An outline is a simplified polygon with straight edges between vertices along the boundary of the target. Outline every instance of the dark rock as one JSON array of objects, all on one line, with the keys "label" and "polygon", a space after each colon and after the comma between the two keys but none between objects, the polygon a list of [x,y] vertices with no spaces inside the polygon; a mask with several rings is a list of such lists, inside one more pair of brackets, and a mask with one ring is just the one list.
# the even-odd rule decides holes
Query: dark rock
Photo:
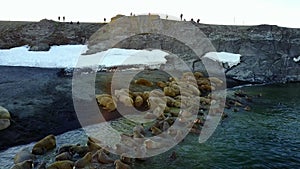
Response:
[{"label": "dark rock", "polygon": [[50,46],[49,44],[45,43],[40,43],[35,45],[34,45],[29,48],[29,51],[49,51],[51,47]]},{"label": "dark rock", "polygon": [[84,44],[87,38],[89,37],[101,27],[105,24],[97,23],[80,23],[80,25],[73,25],[61,22],[56,22],[52,20],[43,19],[39,22],[10,22],[0,21],[0,49],[7,49],[20,46],[28,45],[32,46],[32,51],[39,51],[37,50],[47,51],[47,45],[51,46],[54,45],[79,44]]}]

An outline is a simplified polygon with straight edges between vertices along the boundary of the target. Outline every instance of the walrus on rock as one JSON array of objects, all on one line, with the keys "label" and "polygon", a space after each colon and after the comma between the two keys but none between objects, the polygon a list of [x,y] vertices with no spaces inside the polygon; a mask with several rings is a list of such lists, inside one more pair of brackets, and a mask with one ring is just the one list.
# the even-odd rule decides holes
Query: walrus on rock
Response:
[{"label": "walrus on rock", "polygon": [[34,146],[32,150],[32,154],[38,155],[42,155],[46,153],[46,152],[51,150],[55,148],[56,146],[56,140],[54,135],[49,135],[47,136],[41,140],[37,142]]}]

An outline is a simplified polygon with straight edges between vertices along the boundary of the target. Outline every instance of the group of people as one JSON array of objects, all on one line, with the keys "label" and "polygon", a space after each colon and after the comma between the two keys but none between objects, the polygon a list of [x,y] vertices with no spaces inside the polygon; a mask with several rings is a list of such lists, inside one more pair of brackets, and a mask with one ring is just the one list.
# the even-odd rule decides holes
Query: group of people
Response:
[{"label": "group of people", "polygon": [[[63,22],[65,22],[65,16],[62,17]],[[60,15],[59,17],[58,15],[58,21],[62,20],[61,19]]]},{"label": "group of people", "polygon": [[[187,20],[185,19],[183,19],[183,14],[180,14],[180,18],[182,22],[182,20],[185,21]],[[193,22],[194,22],[194,19],[192,17],[190,21]],[[197,19],[197,23],[200,23],[200,19]]]},{"label": "group of people", "polygon": [[[62,16],[58,16],[58,21],[60,22],[62,18],[62,21],[65,22],[65,16],[61,17]],[[70,24],[73,24],[73,21],[70,21]],[[80,24],[79,20],[78,22],[77,20],[77,24]]]},{"label": "group of people", "polygon": [[[183,18],[183,14],[180,14],[180,19],[181,21],[185,21],[187,20]],[[135,13],[134,15],[131,11],[130,16],[135,16]],[[192,17],[190,21],[192,22],[195,22],[194,20]],[[199,23],[200,23],[200,19],[196,19],[198,20],[196,22]],[[168,15],[166,15],[166,19],[168,19]],[[106,22],[106,18],[104,18],[104,22]],[[66,17],[63,17],[63,21],[65,18]],[[152,15],[150,13],[147,15]],[[59,19],[60,21],[60,16]]]}]

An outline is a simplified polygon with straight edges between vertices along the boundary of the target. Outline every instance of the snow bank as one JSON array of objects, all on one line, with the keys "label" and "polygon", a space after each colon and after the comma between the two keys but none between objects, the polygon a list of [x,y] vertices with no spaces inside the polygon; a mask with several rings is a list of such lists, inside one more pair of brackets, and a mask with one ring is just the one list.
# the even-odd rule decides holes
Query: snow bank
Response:
[{"label": "snow bank", "polygon": [[209,52],[205,54],[204,57],[206,57],[215,61],[216,61],[224,63],[228,63],[228,65],[230,68],[234,66],[239,64],[240,63],[240,59],[241,55],[239,54],[230,53],[226,52]]},{"label": "snow bank", "polygon": [[99,65],[107,67],[123,65],[157,65],[166,63],[165,56],[169,54],[160,50],[144,50],[122,49],[115,48],[102,52],[91,55],[80,55],[87,50],[87,45],[62,45],[60,46],[52,46],[50,50],[46,52],[40,52],[28,51],[29,47],[28,46],[18,47],[6,50],[0,50],[0,65],[11,66],[24,66],[33,67],[56,68],[65,68],[67,67],[72,68],[76,67],[83,66]]},{"label": "snow bank", "polygon": [[156,65],[165,64],[167,60],[164,58],[169,54],[165,52],[160,50],[144,50],[124,49],[114,48],[106,51],[90,55],[84,55],[80,56],[79,63],[78,61],[77,67],[84,67],[88,65],[100,65],[104,67],[111,67],[123,65]]},{"label": "snow bank", "polygon": [[73,67],[76,63],[78,59],[78,58],[81,54],[82,53],[87,50],[87,46],[85,45],[64,45],[60,46],[52,46],[49,51],[44,52],[42,51],[28,51],[29,47],[27,46],[18,47],[6,50],[0,50],[0,65],[13,66],[20,66],[37,67],[52,68],[56,68]]}]

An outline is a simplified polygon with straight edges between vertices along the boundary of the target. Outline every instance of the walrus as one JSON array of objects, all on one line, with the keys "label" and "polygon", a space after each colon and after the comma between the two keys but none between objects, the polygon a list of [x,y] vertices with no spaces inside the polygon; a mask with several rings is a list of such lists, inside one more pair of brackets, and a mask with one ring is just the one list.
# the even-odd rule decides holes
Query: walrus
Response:
[{"label": "walrus", "polygon": [[136,131],[144,135],[146,134],[143,123],[137,125],[133,128],[133,132]]},{"label": "walrus", "polygon": [[186,92],[189,93],[199,96],[201,94],[198,88],[199,87],[197,87],[194,85],[189,83],[181,82],[179,83],[180,89],[181,94],[182,92]]},{"label": "walrus", "polygon": [[162,148],[166,146],[164,143],[151,140],[152,139],[146,139],[144,142],[145,145],[147,149],[155,149]]},{"label": "walrus", "polygon": [[148,100],[150,96],[150,92],[148,91],[144,91],[141,96],[142,97],[144,101]]},{"label": "walrus", "polygon": [[103,94],[101,95],[96,95],[96,98],[99,105],[103,107],[103,109],[108,110],[110,112],[115,110],[116,108],[116,103],[115,103],[113,98],[111,98],[113,97],[107,94]]},{"label": "walrus", "polygon": [[103,150],[104,149],[102,149],[98,150],[93,156],[93,159],[97,159],[98,162],[103,164],[107,164],[112,163],[115,161],[107,155]]},{"label": "walrus", "polygon": [[75,145],[70,148],[70,152],[73,154],[77,154],[81,157],[82,157],[89,152],[89,150],[88,146],[85,146]]},{"label": "walrus", "polygon": [[134,106],[138,108],[142,106],[144,101],[142,97],[138,95],[138,96],[135,97],[134,102]]},{"label": "walrus", "polygon": [[156,84],[158,87],[163,88],[167,86],[165,82],[161,81],[158,81]]},{"label": "walrus", "polygon": [[59,161],[52,163],[49,167],[48,165],[47,169],[73,169],[74,165],[74,162],[73,161],[65,160],[63,161]]},{"label": "walrus", "polygon": [[20,163],[15,164],[11,169],[32,169],[33,167],[33,161],[31,160],[27,160],[25,161],[24,161]]},{"label": "walrus", "polygon": [[[64,153],[65,152],[69,152],[71,147],[75,145],[63,145],[60,147],[59,148],[56,152],[58,154]],[[79,146],[79,145],[78,144],[78,146]]]},{"label": "walrus", "polygon": [[148,86],[149,87],[153,86],[153,83],[148,80],[143,78],[140,78],[136,80],[135,79],[134,83],[140,85]]},{"label": "walrus", "polygon": [[139,131],[135,130],[134,132],[133,130],[133,138],[144,138],[145,136],[141,133]]},{"label": "walrus", "polygon": [[125,152],[130,152],[131,151],[128,147],[118,143],[115,145],[115,152],[118,154],[127,153]]},{"label": "walrus", "polygon": [[72,160],[73,156],[74,155],[70,152],[64,152],[60,154],[55,157],[55,161],[61,161],[68,160]]},{"label": "walrus", "polygon": [[83,168],[88,166],[91,165],[92,160],[92,156],[91,152],[88,152],[85,156],[75,162],[74,166],[77,168]]},{"label": "walrus", "polygon": [[217,84],[217,86],[224,83],[223,82],[223,81],[216,77],[209,77],[208,80],[209,78],[210,82]]},{"label": "walrus", "polygon": [[197,80],[198,79],[205,76],[203,74],[202,72],[194,72],[194,76]]},{"label": "walrus", "polygon": [[20,163],[24,161],[31,160],[35,160],[36,157],[30,152],[30,149],[29,151],[26,147],[25,149],[23,149],[15,155],[14,160],[14,162],[15,164]]},{"label": "walrus", "polygon": [[42,155],[46,153],[46,152],[51,150],[55,148],[56,146],[56,141],[55,136],[51,134],[51,135],[46,136],[46,137],[39,141],[35,144],[32,150],[32,154],[38,155]]},{"label": "walrus", "polygon": [[168,86],[164,88],[164,93],[166,96],[175,97],[176,95],[176,91],[171,87]]},{"label": "walrus", "polygon": [[132,164],[132,160],[133,162],[132,158],[128,157],[129,156],[125,153],[123,153],[120,155],[120,159],[123,163],[128,164]]},{"label": "walrus", "polygon": [[151,130],[152,135],[158,135],[162,133],[162,131],[158,128],[154,126],[153,126],[150,128]]},{"label": "walrus", "polygon": [[89,139],[87,142],[87,145],[90,152],[95,152],[101,149],[102,149],[102,147],[96,143]]},{"label": "walrus", "polygon": [[115,165],[115,169],[131,169],[131,166],[122,162],[121,160],[115,160],[114,165]]}]

